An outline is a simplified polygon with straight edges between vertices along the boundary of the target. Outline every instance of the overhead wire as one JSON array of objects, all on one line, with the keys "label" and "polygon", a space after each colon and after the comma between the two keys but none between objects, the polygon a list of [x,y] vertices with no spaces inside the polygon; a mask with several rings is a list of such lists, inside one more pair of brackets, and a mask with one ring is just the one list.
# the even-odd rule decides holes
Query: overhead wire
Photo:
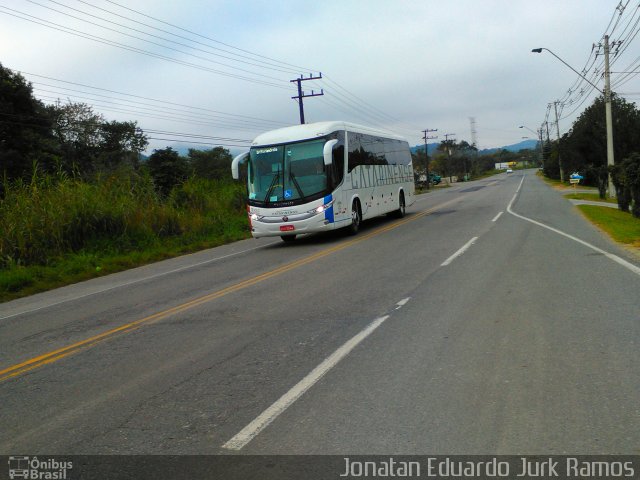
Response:
[{"label": "overhead wire", "polygon": [[[212,121],[197,120],[171,115],[165,115],[152,112],[147,112],[124,107],[108,105],[104,105],[100,103],[94,102],[90,105],[102,111],[131,114],[141,117],[145,117],[152,118],[156,120],[165,120],[180,123],[230,129],[231,130],[240,130],[258,133],[261,130],[255,127],[241,126],[230,126],[229,124]],[[69,98],[63,101],[59,96],[55,96],[36,94],[37,98],[54,102],[58,102],[68,104],[76,103]]]},{"label": "overhead wire", "polygon": [[[59,6],[104,22],[160,40],[211,55],[261,68],[290,73],[303,68],[227,44],[125,6],[115,1],[106,0],[115,6],[189,34],[228,48],[222,49],[186,36],[178,34],[103,8],[84,0],[77,0],[82,4],[106,13],[183,40],[212,49],[218,50],[238,58],[222,55],[122,24],[100,16],[75,8],[56,0],[45,0]],[[179,60],[118,42],[33,16],[29,14],[5,7],[0,7],[10,11],[31,18],[17,17],[25,20],[40,24],[70,34],[127,50],[174,62],[183,65],[270,86],[292,89],[271,83],[267,80],[279,81],[279,79],[200,56],[112,28],[41,4],[33,0],[27,0],[33,4],[73,19],[97,26],[106,30],[199,59],[257,76],[266,80],[258,80],[212,69],[196,64]],[[404,122],[371,105],[326,75],[323,84],[332,86],[329,90],[329,95],[333,95],[339,103],[346,106],[348,110],[356,112],[359,117],[388,129],[389,121],[393,124],[393,129],[411,132],[412,136],[420,128]],[[336,104],[327,102],[332,108],[336,108]],[[242,52],[251,56],[235,53]]]},{"label": "overhead wire", "polygon": [[[190,144],[200,144],[220,146],[239,147],[248,147],[252,140],[230,138],[205,135],[192,134],[162,130],[149,129],[138,126],[136,128],[140,130],[147,139],[171,141],[178,142],[188,140]],[[0,123],[5,123],[42,128],[48,127],[46,125],[15,120],[0,118]],[[25,118],[42,119],[39,117],[16,114],[0,113],[0,117],[7,117],[5,116]],[[92,126],[102,126],[102,123],[90,122],[83,122],[83,125]],[[196,141],[197,139],[212,140],[220,140],[216,143],[208,142]],[[154,135],[166,135],[162,138],[147,135],[147,133]],[[222,143],[224,142],[234,142],[232,143]],[[169,136],[172,138],[165,138]]]},{"label": "overhead wire", "polygon": [[[109,27],[100,24],[56,9],[39,3],[34,0],[26,0],[30,3],[80,21],[115,33],[163,48],[202,60],[253,75],[257,75],[256,72],[214,60],[182,50],[178,49],[131,34]],[[56,4],[99,20],[113,24],[126,29],[130,30],[167,42],[200,52],[206,53],[210,55],[221,56],[217,54],[163,37],[146,32],[99,17],[68,6],[54,0],[47,0]],[[250,62],[242,61],[243,63],[262,68],[268,68],[273,70],[274,68],[265,66]],[[262,76],[269,79],[277,81],[281,81],[282,79],[268,75],[260,74]],[[278,71],[288,73],[287,71],[278,69]],[[235,62],[240,60],[231,59]]]},{"label": "overhead wire", "polygon": [[[623,29],[620,33],[622,40],[614,41],[619,45],[625,45],[620,49],[616,49],[614,57],[610,62],[610,66],[619,59],[634,39],[639,31],[640,16],[636,17],[640,12],[640,1],[633,11],[627,10],[630,0],[625,3],[620,2],[616,8],[602,38],[604,38],[608,31],[610,36],[615,33],[619,26]],[[583,88],[582,83],[587,83],[584,78],[578,78],[559,101],[559,120],[567,119],[575,114],[591,96],[595,89],[602,94],[602,90],[597,89],[591,84]],[[586,65],[592,64],[582,70],[584,76],[593,84],[602,77],[604,69],[604,59],[597,61],[602,44],[593,47]],[[611,83],[613,89],[618,87],[635,76],[638,72],[630,72]],[[625,70],[633,70],[640,57],[630,64]],[[564,113],[565,107],[576,105],[569,113]],[[587,71],[593,69],[592,73],[587,76]],[[615,24],[610,28],[614,18],[616,18]]]},{"label": "overhead wire", "polygon": [[32,77],[40,78],[69,85],[105,92],[127,97],[153,102],[162,105],[170,105],[203,112],[216,114],[221,116],[234,117],[262,123],[286,126],[289,125],[288,123],[274,120],[220,111],[203,107],[199,107],[138,95],[117,91],[112,89],[108,89],[77,82],[73,82],[56,78],[18,70],[14,70],[15,72]]},{"label": "overhead wire", "polygon": [[[292,67],[299,71],[318,71],[318,69],[310,69],[306,67],[302,67],[285,62],[280,61],[267,56],[258,54],[220,41],[212,38],[165,21],[139,11],[123,5],[112,0],[104,0],[123,9],[124,9],[163,24],[179,30],[221,45],[258,57],[269,60],[274,62]],[[77,0],[80,2],[86,4],[90,4],[84,0]]]},{"label": "overhead wire", "polygon": [[[242,126],[249,126],[255,128],[264,128],[264,124],[243,120],[229,119],[220,116],[182,110],[169,107],[150,104],[125,99],[115,98],[90,92],[85,92],[67,88],[66,87],[50,86],[58,90],[49,90],[45,88],[41,88],[40,85],[49,86],[49,85],[35,82],[34,92],[42,92],[55,95],[59,95],[86,100],[93,102],[99,101],[117,106],[138,109],[147,112],[153,112],[163,114],[171,114],[182,119],[225,121],[224,125],[231,127]],[[92,95],[90,96],[78,95],[78,93]],[[125,104],[119,103],[117,101],[127,102]],[[93,97],[102,97],[97,99]]]},{"label": "overhead wire", "polygon": [[[56,30],[76,36],[112,46],[140,54],[160,59],[185,66],[209,72],[228,77],[268,86],[292,91],[291,87],[227,72],[222,71],[185,61],[172,58],[161,54],[148,51],[84,32],[36,17],[32,15],[22,12],[0,5],[0,9],[9,10],[9,12],[0,10],[0,12],[20,19],[34,23]],[[262,75],[254,74],[260,76]]]},{"label": "overhead wire", "polygon": [[[291,73],[296,73],[299,71],[288,67],[283,62],[278,63],[257,59],[219,48],[203,42],[160,28],[154,26],[97,6],[86,1],[80,0],[76,0],[90,7],[125,20],[169,35],[173,37],[193,43],[197,45],[204,46],[212,50],[220,51],[233,56],[231,57],[212,52],[207,52],[211,54],[242,63],[259,66],[263,68],[270,68],[274,70]],[[117,23],[102,17],[79,10],[54,0],[47,0],[51,2],[95,18],[111,23],[158,38],[163,38],[159,36]],[[172,42],[183,45],[185,44],[173,41]],[[195,47],[189,46],[190,48],[201,50]],[[165,38],[168,42],[171,40]],[[245,60],[251,60],[249,63]]]}]

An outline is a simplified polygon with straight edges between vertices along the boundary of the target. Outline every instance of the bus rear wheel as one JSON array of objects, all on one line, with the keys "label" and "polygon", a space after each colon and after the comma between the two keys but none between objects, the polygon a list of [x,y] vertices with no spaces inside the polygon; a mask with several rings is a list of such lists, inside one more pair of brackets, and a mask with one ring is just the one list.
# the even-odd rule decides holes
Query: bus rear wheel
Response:
[{"label": "bus rear wheel", "polygon": [[296,237],[296,235],[282,235],[281,238],[284,242],[289,243],[295,241]]},{"label": "bus rear wheel", "polygon": [[400,193],[399,204],[399,208],[394,213],[396,218],[402,218],[405,216],[406,212],[406,206],[405,202],[404,193],[402,192]]},{"label": "bus rear wheel", "polygon": [[357,200],[355,200],[352,205],[352,210],[351,214],[352,222],[349,227],[348,231],[350,235],[354,235],[358,233],[362,219],[359,204]]}]

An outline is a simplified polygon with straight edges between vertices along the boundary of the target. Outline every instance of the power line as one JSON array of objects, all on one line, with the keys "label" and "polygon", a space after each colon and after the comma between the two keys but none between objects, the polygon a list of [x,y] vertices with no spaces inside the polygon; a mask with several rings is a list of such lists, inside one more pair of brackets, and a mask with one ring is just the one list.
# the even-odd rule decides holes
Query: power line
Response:
[{"label": "power line", "polygon": [[[141,12],[120,4],[112,0],[105,0],[107,2],[129,11],[171,27],[175,28],[179,30],[213,42],[245,53],[269,60],[294,68],[297,71],[318,71],[318,69],[311,69],[307,67],[302,67],[284,62],[237,47],[214,39],[190,30],[178,26]],[[83,0],[77,0],[83,3],[90,5],[89,3]]]},{"label": "power line", "polygon": [[[189,141],[189,144],[212,145],[211,146],[235,147],[245,147],[249,146],[244,144],[237,145],[239,144],[219,143],[206,142],[196,141]],[[177,143],[181,141],[181,139],[161,137],[147,137],[148,139],[155,140],[175,142]]]},{"label": "power line", "polygon": [[[103,102],[118,107],[132,108],[138,111],[164,114],[185,120],[208,121],[215,121],[222,120],[230,127],[243,126],[257,128],[265,128],[264,125],[254,122],[225,118],[220,116],[212,115],[196,112],[191,112],[168,107],[150,104],[112,97],[93,93],[89,93],[61,87],[53,86],[54,88],[67,91],[60,92],[58,91],[45,89],[38,87],[34,88],[34,92],[47,98],[52,98],[44,94],[61,95],[82,100],[87,100],[91,102]],[[85,93],[93,97],[89,97],[68,92],[74,92]],[[35,83],[38,85],[47,85],[45,84]],[[125,103],[118,103],[117,101],[127,102]],[[96,96],[104,98],[92,98]]]},{"label": "power line", "polygon": [[[298,71],[276,63],[267,62],[244,55],[239,54],[195,40],[191,38],[171,32],[131,18],[97,6],[82,0],[77,0],[88,6],[98,10],[148,28],[173,36],[173,37],[188,41],[198,45],[204,46],[210,49],[226,53],[234,57],[230,57],[212,52],[208,53],[230,60],[280,71],[290,73]],[[144,34],[189,47],[199,51],[207,52],[206,50],[202,50],[152,34],[117,23],[102,17],[97,16],[68,6],[54,0],[47,0],[53,3],[63,6],[67,8],[101,20],[121,26]],[[247,62],[238,58],[252,61]],[[261,63],[252,63],[257,61]]]},{"label": "power line", "polygon": [[[228,123],[218,123],[210,121],[202,121],[178,117],[179,116],[162,115],[152,112],[142,112],[139,110],[135,110],[124,107],[124,108],[96,103],[90,105],[102,111],[131,114],[140,117],[145,117],[182,123],[196,125],[249,131],[254,132],[258,129],[254,127],[246,127],[229,125]],[[44,95],[38,95],[38,99],[44,99],[55,102],[60,102],[60,97]],[[64,103],[70,104],[75,103],[68,99]]]},{"label": "power line", "polygon": [[[148,139],[178,142],[188,140],[190,144],[199,144],[220,146],[241,147],[248,147],[252,140],[240,139],[193,134],[151,129],[147,129],[137,126],[136,128]],[[7,120],[0,118],[0,123],[6,123],[18,125],[42,128],[48,128],[49,125],[12,120]],[[41,119],[40,117],[32,116],[26,116],[18,114],[12,114],[0,113],[1,116],[15,116],[24,118]],[[84,125],[101,127],[103,123],[89,122],[83,122]],[[194,139],[199,139],[220,140],[220,142],[213,143],[209,142],[197,141]],[[170,135],[172,138],[148,136],[147,133],[154,135]],[[235,142],[233,143],[220,143],[222,142]]]},{"label": "power line", "polygon": [[[26,21],[44,26],[48,28],[66,33],[75,36],[87,39],[104,44],[147,56],[167,61],[181,65],[224,76],[254,83],[287,90],[292,90],[287,86],[273,83],[218,70],[189,62],[184,61],[171,58],[161,54],[155,53],[117,42],[84,32],[49,21],[0,5],[0,8],[16,13],[11,13],[4,11],[0,12]],[[253,75],[261,76],[258,73]]]},{"label": "power line", "polygon": [[[30,3],[91,25],[97,26],[111,32],[113,32],[163,48],[171,51],[180,53],[205,61],[213,63],[242,72],[254,75],[259,75],[255,72],[221,62],[197,55],[156,42],[93,22],[71,14],[63,12],[54,8],[43,5],[33,0],[26,0]],[[123,28],[147,35],[157,39],[211,55],[221,56],[183,43],[178,42],[156,35],[126,26],[73,8],[53,0],[48,1],[99,20],[119,26]],[[242,61],[243,63],[264,68],[270,68],[253,63]],[[278,78],[260,74],[266,78],[277,81],[281,80]],[[287,71],[278,69],[278,71],[287,72]],[[236,62],[240,60],[230,59]]]},{"label": "power line", "polygon": [[32,77],[40,78],[66,84],[114,94],[137,99],[144,100],[164,105],[168,105],[187,108],[186,109],[226,116],[231,117],[236,117],[240,120],[255,121],[255,122],[278,125],[286,126],[291,124],[274,120],[231,113],[179,103],[142,96],[94,86],[86,84],[59,79],[53,77],[41,75],[24,71],[14,70],[15,72]]}]

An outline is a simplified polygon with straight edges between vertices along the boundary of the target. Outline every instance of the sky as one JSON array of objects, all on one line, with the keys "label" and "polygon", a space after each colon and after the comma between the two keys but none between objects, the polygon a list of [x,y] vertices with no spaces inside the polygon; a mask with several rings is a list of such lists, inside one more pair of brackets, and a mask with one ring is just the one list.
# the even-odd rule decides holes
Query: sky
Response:
[{"label": "sky", "polygon": [[411,145],[423,144],[423,129],[436,129],[434,143],[447,137],[472,143],[471,118],[475,119],[477,145],[481,149],[519,143],[523,137],[537,138],[537,130],[548,119],[551,138],[556,136],[554,101],[558,101],[560,135],[566,133],[579,115],[600,93],[549,52],[532,53],[531,49],[544,46],[603,90],[604,34],[612,41],[611,88],[632,103],[640,100],[640,17],[640,0],[327,0],[319,1],[263,0],[0,0],[0,64],[22,73],[32,84],[37,97],[46,103],[80,102],[89,104],[107,120],[136,121],[150,138],[149,150],[187,143],[204,150],[220,144],[239,154],[259,133],[300,122],[294,78],[322,75],[322,79],[301,82],[305,94],[324,93],[303,99],[306,121],[343,120],[384,129],[403,135]]}]

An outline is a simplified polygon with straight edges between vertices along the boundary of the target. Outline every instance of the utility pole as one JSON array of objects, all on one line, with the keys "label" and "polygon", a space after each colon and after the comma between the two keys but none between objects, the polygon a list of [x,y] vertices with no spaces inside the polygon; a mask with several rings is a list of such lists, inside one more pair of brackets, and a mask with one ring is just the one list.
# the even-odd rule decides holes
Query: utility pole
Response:
[{"label": "utility pole", "polygon": [[426,183],[426,187],[428,191],[430,182],[429,177],[429,168],[428,149],[428,145],[427,143],[428,139],[437,139],[437,136],[428,136],[428,132],[437,132],[437,129],[426,129],[422,131],[424,135],[423,137],[425,144],[425,163]]},{"label": "utility pole", "polygon": [[559,120],[557,108],[559,101],[553,101],[555,113],[556,121],[557,134],[558,144],[557,148],[558,154],[558,162],[559,166],[560,178],[561,183],[565,182],[564,181],[564,173],[562,164],[561,160],[560,149],[560,141]]},{"label": "utility pole", "polygon": [[545,120],[541,126],[541,130],[546,131],[546,141],[543,146],[543,165],[546,157],[547,160],[548,159],[550,158],[551,149],[549,127],[549,122]]},{"label": "utility pole", "polygon": [[540,144],[539,155],[539,166],[543,166],[544,162],[543,155],[543,130],[542,125],[537,131]]},{"label": "utility pole", "polygon": [[[452,183],[451,161],[451,150],[448,144],[446,145],[448,157],[448,167],[449,171],[450,183]],[[454,136],[457,134],[453,133],[449,133],[444,135],[445,137],[445,142],[448,142],[448,137],[450,136]]]},{"label": "utility pole", "polygon": [[300,124],[305,124],[304,111],[303,102],[303,98],[323,95],[323,88],[320,93],[316,93],[312,90],[312,94],[305,94],[302,90],[302,82],[305,81],[321,79],[322,77],[321,71],[318,76],[313,76],[311,73],[306,79],[302,74],[299,78],[289,81],[297,83],[298,95],[290,98],[298,100],[299,106]]},{"label": "utility pole", "polygon": [[[613,128],[612,123],[612,111],[610,77],[610,69],[609,56],[610,52],[609,43],[609,36],[605,35],[604,39],[605,73],[604,71],[605,81],[604,97],[605,101],[606,127],[607,139],[607,166],[614,166]],[[610,198],[614,197],[616,194],[614,186],[610,174],[608,174],[608,194]]]},{"label": "utility pole", "polygon": [[549,125],[547,121],[545,121],[546,135],[547,142],[549,143],[550,141]]}]

